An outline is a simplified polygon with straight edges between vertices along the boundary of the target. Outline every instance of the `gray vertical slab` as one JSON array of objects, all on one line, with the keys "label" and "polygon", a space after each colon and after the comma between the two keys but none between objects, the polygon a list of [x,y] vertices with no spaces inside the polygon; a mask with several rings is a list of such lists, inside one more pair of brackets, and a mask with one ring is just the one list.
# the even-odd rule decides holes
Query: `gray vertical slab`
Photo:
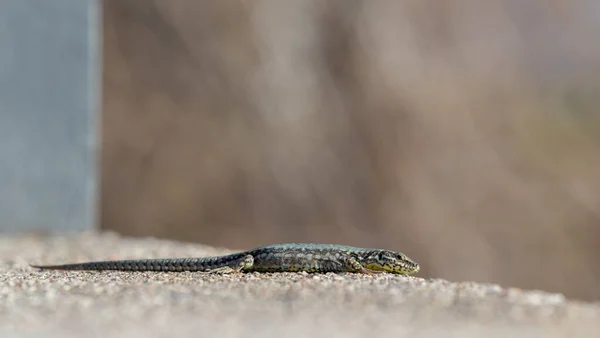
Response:
[{"label": "gray vertical slab", "polygon": [[32,230],[81,230],[94,227],[96,222],[97,192],[98,114],[100,87],[100,4],[95,0],[0,0],[0,232],[16,232]]}]

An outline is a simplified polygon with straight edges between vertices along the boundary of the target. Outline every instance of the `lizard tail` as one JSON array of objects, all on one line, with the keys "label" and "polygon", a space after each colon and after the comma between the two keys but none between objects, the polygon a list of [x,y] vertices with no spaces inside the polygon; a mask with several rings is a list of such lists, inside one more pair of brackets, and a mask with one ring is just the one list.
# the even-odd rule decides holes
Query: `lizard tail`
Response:
[{"label": "lizard tail", "polygon": [[185,270],[192,271],[199,269],[192,264],[186,265],[186,260],[182,259],[170,259],[152,260],[131,260],[109,261],[103,261],[55,265],[29,265],[33,268],[48,270],[73,270],[102,271],[106,270],[121,271],[181,271]]},{"label": "lizard tail", "polygon": [[133,271],[149,271],[148,267],[141,264],[127,264],[127,261],[101,261],[97,262],[76,263],[72,264],[50,265],[30,265],[30,267],[45,270],[110,270]]}]

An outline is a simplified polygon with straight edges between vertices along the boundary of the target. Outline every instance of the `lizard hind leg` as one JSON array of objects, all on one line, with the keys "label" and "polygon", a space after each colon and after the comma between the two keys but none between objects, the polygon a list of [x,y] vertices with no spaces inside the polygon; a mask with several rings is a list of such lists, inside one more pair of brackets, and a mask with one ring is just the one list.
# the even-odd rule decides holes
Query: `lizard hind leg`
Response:
[{"label": "lizard hind leg", "polygon": [[238,273],[253,266],[254,262],[254,259],[252,255],[247,255],[232,264],[215,268],[210,270],[204,271],[204,273],[217,274],[221,274]]}]

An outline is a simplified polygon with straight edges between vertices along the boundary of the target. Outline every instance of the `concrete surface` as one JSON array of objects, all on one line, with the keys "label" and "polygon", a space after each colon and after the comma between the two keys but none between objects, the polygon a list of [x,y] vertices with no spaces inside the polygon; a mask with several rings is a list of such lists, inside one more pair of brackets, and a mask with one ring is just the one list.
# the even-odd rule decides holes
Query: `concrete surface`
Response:
[{"label": "concrete surface", "polygon": [[195,273],[83,272],[39,271],[28,267],[28,263],[58,263],[87,260],[193,256],[225,254],[228,250],[191,244],[147,239],[129,239],[106,233],[90,233],[57,236],[27,235],[0,238],[0,337],[7,337],[214,337],[307,337],[482,337],[579,337],[600,336],[600,305],[571,301],[558,294],[512,289],[495,285],[466,282],[456,283],[442,280],[388,275],[329,274],[321,275],[297,274],[247,274],[219,276]]}]

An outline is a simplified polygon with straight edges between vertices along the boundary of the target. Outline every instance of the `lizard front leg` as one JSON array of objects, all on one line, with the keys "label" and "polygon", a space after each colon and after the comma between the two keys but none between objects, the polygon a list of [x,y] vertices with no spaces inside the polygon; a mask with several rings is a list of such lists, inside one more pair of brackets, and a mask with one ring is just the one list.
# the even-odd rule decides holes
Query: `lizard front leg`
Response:
[{"label": "lizard front leg", "polygon": [[347,260],[347,265],[348,267],[350,272],[360,273],[367,274],[375,274],[382,273],[379,271],[370,270],[361,265],[356,258],[350,256]]}]

